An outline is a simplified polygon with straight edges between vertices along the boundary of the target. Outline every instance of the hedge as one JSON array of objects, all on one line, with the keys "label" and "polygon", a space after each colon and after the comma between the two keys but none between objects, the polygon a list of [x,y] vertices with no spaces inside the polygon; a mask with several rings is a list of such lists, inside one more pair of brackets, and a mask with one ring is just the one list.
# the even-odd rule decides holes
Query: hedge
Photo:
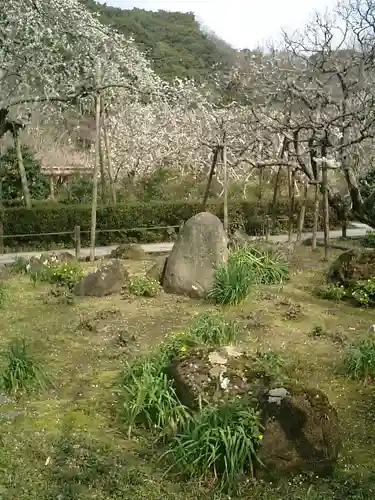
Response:
[{"label": "hedge", "polygon": [[[105,245],[128,241],[137,242],[145,242],[167,241],[174,238],[176,233],[172,230],[161,229],[141,229],[162,226],[176,226],[202,210],[201,202],[172,201],[170,202],[128,203],[99,206],[97,212],[97,245]],[[53,206],[37,206],[29,210],[23,207],[7,208],[2,211],[4,235],[13,235],[26,234],[30,236],[24,237],[5,238],[4,243],[7,248],[39,247],[47,249],[54,246],[73,247],[73,231],[75,226],[80,226],[82,233],[82,245],[88,245],[91,214],[91,205],[69,205],[57,204]],[[287,231],[288,200],[280,199],[275,207],[267,203],[258,203],[243,201],[230,201],[229,206],[229,221],[231,230],[241,227],[249,234],[263,234],[265,216],[273,214],[277,223],[270,229],[274,233]],[[223,215],[223,202],[214,200],[208,203],[207,209],[222,219]],[[305,229],[310,230],[313,224],[313,205],[310,201],[306,208]],[[39,233],[50,233],[70,231],[71,235],[31,236]],[[297,200],[293,220],[295,228],[301,203]],[[336,214],[331,212],[331,227],[339,227]],[[106,229],[113,230],[124,230],[120,232],[99,232]],[[323,221],[319,220],[320,230]],[[322,218],[322,209],[319,216]]]}]

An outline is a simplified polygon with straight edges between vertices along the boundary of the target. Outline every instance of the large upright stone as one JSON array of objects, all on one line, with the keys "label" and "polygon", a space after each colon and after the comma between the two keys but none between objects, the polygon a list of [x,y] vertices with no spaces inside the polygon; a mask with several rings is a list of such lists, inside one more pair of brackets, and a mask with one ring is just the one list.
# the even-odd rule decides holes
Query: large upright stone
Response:
[{"label": "large upright stone", "polygon": [[215,215],[207,212],[202,212],[190,218],[179,233],[167,262],[164,278],[163,285],[166,292],[198,298],[203,297],[209,290],[213,284],[215,268],[220,265],[226,263],[228,258],[227,239],[222,223]]}]

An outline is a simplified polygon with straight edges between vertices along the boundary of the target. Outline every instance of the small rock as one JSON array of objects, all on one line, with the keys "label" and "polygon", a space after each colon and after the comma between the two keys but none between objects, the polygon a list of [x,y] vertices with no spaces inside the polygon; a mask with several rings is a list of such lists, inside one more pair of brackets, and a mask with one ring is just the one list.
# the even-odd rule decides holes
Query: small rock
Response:
[{"label": "small rock", "polygon": [[144,260],[146,256],[146,252],[140,245],[136,244],[120,244],[116,249],[111,252],[110,256],[111,258],[122,259],[127,260],[125,259],[134,260]]},{"label": "small rock", "polygon": [[162,285],[164,280],[165,271],[167,263],[167,257],[162,256],[164,257],[159,257],[155,262],[153,266],[146,272],[146,277],[153,280],[157,281],[160,285]]},{"label": "small rock", "polygon": [[222,356],[217,352],[213,351],[215,352],[211,352],[208,357],[209,362],[213,365],[223,365],[227,364],[228,359]]},{"label": "small rock", "polygon": [[115,259],[100,267],[95,271],[85,276],[74,288],[74,294],[78,296],[95,296],[100,297],[121,292],[122,289],[129,277],[128,273],[119,259]]},{"label": "small rock", "polygon": [[224,346],[222,347],[222,351],[226,353],[224,354],[228,357],[234,358],[238,358],[242,356],[243,354],[243,352],[239,350],[234,346],[230,345],[226,346]]},{"label": "small rock", "polygon": [[275,403],[279,405],[281,404],[282,399],[288,396],[289,392],[284,388],[277,388],[275,389],[271,389],[268,393],[268,402],[271,403]]}]

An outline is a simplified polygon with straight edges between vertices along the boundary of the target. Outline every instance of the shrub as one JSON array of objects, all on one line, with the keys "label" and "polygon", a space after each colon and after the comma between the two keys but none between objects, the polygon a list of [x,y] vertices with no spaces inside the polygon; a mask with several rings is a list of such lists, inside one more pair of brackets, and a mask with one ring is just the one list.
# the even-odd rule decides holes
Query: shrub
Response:
[{"label": "shrub", "polygon": [[10,343],[6,355],[6,366],[4,371],[1,376],[2,387],[7,394],[17,396],[24,392],[29,392],[33,389],[46,387],[48,379],[44,371],[41,366],[29,353],[24,339],[16,339]]},{"label": "shrub", "polygon": [[235,323],[226,320],[222,313],[218,311],[207,311],[198,315],[193,321],[186,331],[186,337],[191,342],[195,342],[199,344],[205,344],[211,346],[218,346],[231,344],[236,340],[240,333],[239,329]]},{"label": "shrub", "polygon": [[138,424],[150,429],[154,429],[164,432],[168,429],[176,429],[179,424],[187,417],[187,410],[181,404],[178,399],[172,384],[165,372],[166,359],[162,352],[147,357],[141,358],[132,363],[127,363],[121,379],[122,406],[122,417],[127,428],[129,438],[134,428]]},{"label": "shrub", "polygon": [[347,296],[347,292],[344,286],[327,283],[314,288],[313,293],[316,297],[329,300],[340,301]]},{"label": "shrub", "polygon": [[149,278],[145,276],[135,276],[130,279],[129,286],[129,291],[133,294],[137,296],[151,297],[155,297],[159,293],[161,288],[159,283],[155,280]]},{"label": "shrub", "polygon": [[371,231],[367,232],[362,241],[364,247],[375,248],[375,231]]},{"label": "shrub", "polygon": [[215,273],[214,283],[206,298],[213,300],[216,303],[224,305],[237,305],[248,297],[254,285],[263,284],[272,284],[279,283],[289,278],[289,272],[288,267],[285,263],[272,259],[270,254],[261,252],[255,248],[247,247],[234,250],[230,253],[227,264],[219,266]]},{"label": "shrub", "polygon": [[361,280],[356,282],[352,289],[351,294],[352,298],[360,305],[365,306],[375,306],[375,277],[366,280]]},{"label": "shrub", "polygon": [[236,490],[237,479],[242,475],[249,472],[253,475],[258,445],[262,437],[262,430],[257,410],[248,405],[235,401],[225,405],[217,406],[206,406],[197,414],[184,422],[176,436],[172,438],[169,449],[163,456],[170,456],[174,463],[173,467],[176,467],[190,478],[207,479],[213,476],[217,482],[218,489],[230,492]]},{"label": "shrub", "polygon": [[3,309],[5,306],[9,298],[9,288],[8,283],[4,281],[0,281],[0,309]]},{"label": "shrub", "polygon": [[[99,205],[97,211],[97,245],[103,245],[115,243],[165,241],[173,239],[173,235],[166,229],[159,229],[163,226],[179,226],[181,222],[200,212],[202,208],[201,201],[182,201],[151,201],[146,203],[134,202],[119,203],[115,205]],[[27,238],[6,239],[10,247],[29,245],[44,246],[60,244],[67,247],[73,247],[73,231],[75,226],[80,226],[82,230],[82,245],[89,245],[89,240],[91,205],[71,205],[55,203],[49,203],[36,206],[29,210],[24,207],[17,207],[5,209],[2,214],[5,234],[32,234]],[[288,200],[280,199],[277,205],[271,207],[269,203],[252,202],[241,200],[237,200],[229,202],[230,226],[230,232],[240,227],[250,234],[263,234],[265,216],[272,212],[278,220],[276,226],[272,229],[277,232],[287,230],[287,223],[284,216],[288,213]],[[210,200],[206,209],[223,219],[223,205],[221,200]],[[305,226],[307,230],[313,226],[313,203],[306,208]],[[39,233],[55,233],[57,227],[61,232],[65,231],[71,234],[60,235],[38,236]],[[330,218],[333,227],[339,226],[336,213],[332,212]],[[295,210],[295,223],[299,209],[297,200]],[[321,228],[323,220],[318,220]],[[113,229],[119,229],[117,234]],[[111,228],[109,233],[104,231]],[[158,229],[149,229],[154,227]]]},{"label": "shrub", "polygon": [[375,341],[370,339],[365,339],[349,346],[347,349],[344,360],[344,366],[348,375],[357,380],[368,380],[375,381]]},{"label": "shrub", "polygon": [[61,263],[51,260],[46,260],[40,267],[36,267],[35,270],[30,270],[30,277],[34,284],[38,281],[45,282],[72,290],[75,286],[83,277],[84,273],[78,262],[69,262]]}]

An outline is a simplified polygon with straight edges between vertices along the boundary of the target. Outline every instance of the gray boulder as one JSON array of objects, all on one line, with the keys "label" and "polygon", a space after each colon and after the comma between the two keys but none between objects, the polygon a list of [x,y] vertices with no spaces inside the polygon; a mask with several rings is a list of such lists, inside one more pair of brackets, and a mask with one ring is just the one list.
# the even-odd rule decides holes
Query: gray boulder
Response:
[{"label": "gray boulder", "polygon": [[203,297],[210,289],[213,283],[215,269],[218,265],[225,264],[228,258],[227,239],[222,223],[216,216],[208,212],[202,212],[190,218],[185,224],[180,232],[167,261],[163,284],[165,292],[197,298]]},{"label": "gray boulder", "polygon": [[118,259],[114,259],[99,268],[95,271],[85,276],[74,288],[74,294],[78,296],[95,296],[100,297],[120,292],[125,284],[129,277],[127,270],[124,267],[122,262]]},{"label": "gray boulder", "polygon": [[154,264],[151,268],[147,270],[146,275],[148,278],[156,281],[161,285],[163,285],[164,278],[167,261],[168,257],[162,256],[157,258]]}]

